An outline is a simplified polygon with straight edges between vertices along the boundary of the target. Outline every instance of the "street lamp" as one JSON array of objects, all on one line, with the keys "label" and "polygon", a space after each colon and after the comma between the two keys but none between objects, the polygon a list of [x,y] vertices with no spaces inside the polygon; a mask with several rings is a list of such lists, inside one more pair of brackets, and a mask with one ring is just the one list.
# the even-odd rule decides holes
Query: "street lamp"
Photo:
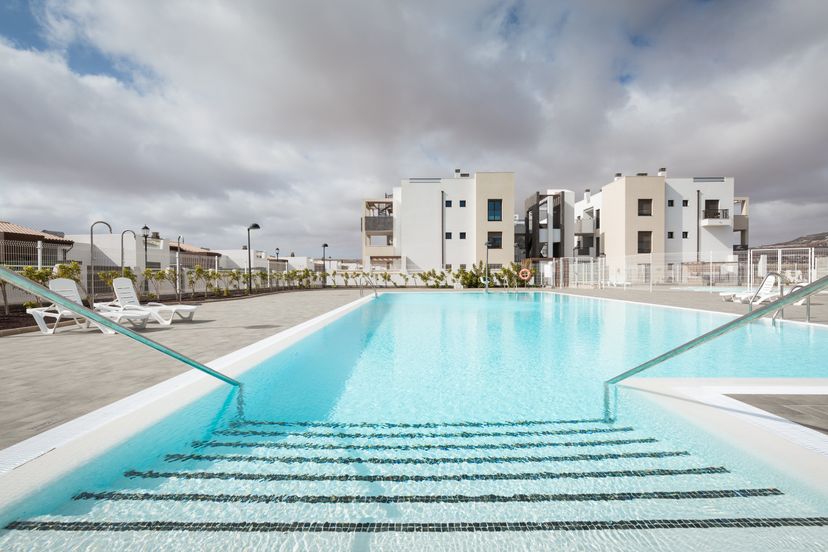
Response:
[{"label": "street lamp", "polygon": [[280,248],[276,247],[278,248],[275,249],[276,257],[277,263],[279,259]]},{"label": "street lamp", "polygon": [[323,243],[322,247],[323,251],[322,257],[323,269],[323,277],[322,288],[326,287],[326,274],[325,269],[326,271],[325,262],[325,255],[326,249],[329,245],[327,243]]},{"label": "street lamp", "polygon": [[488,293],[489,281],[489,250],[492,246],[492,240],[487,240],[484,245],[486,246],[486,255],[485,278],[485,287],[486,293]]},{"label": "street lamp", "polygon": [[132,230],[128,229],[121,232],[121,247],[120,264],[123,277],[125,270],[124,257],[124,237],[127,232],[131,233],[137,242],[137,234]]},{"label": "street lamp", "polygon": [[180,304],[181,300],[181,284],[180,261],[180,254],[181,248],[182,236],[179,235],[177,239],[176,262],[176,290],[177,300]]},{"label": "street lamp", "polygon": [[94,253],[94,238],[93,229],[98,224],[102,224],[106,225],[110,233],[112,233],[112,228],[106,221],[95,221],[90,227],[90,269],[91,273],[90,294],[90,308],[94,308],[95,292],[95,276]]},{"label": "street lamp", "polygon": [[[148,267],[148,250],[147,241],[150,234],[150,229],[146,224],[141,228],[143,238],[144,246],[144,273]],[[148,294],[148,280],[144,274],[143,281],[143,286],[145,295]]]},{"label": "street lamp", "polygon": [[247,285],[248,291],[248,295],[252,295],[252,267],[251,246],[250,231],[260,229],[260,225],[257,223],[253,223],[247,228],[248,256],[248,280]]}]

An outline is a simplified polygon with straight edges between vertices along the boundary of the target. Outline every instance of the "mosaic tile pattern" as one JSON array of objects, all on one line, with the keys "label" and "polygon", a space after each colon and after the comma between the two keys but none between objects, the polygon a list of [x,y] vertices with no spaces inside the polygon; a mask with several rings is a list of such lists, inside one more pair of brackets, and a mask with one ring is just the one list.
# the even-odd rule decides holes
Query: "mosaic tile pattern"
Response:
[{"label": "mosaic tile pattern", "polygon": [[258,420],[235,420],[229,424],[234,427],[247,425],[292,427],[357,428],[412,428],[469,427],[513,427],[540,425],[575,424],[604,423],[604,419],[598,418],[590,419],[554,420],[486,421],[431,422],[419,423],[395,423],[353,422],[307,421],[280,421]]},{"label": "mosaic tile pattern", "polygon": [[309,438],[337,438],[370,439],[381,438],[404,439],[437,438],[457,438],[461,439],[483,437],[512,437],[557,436],[612,433],[633,431],[633,427],[624,427],[614,428],[592,428],[561,430],[494,432],[459,432],[437,433],[418,432],[400,433],[332,433],[275,431],[253,430],[220,430],[213,433],[217,435],[238,436],[296,437]]}]

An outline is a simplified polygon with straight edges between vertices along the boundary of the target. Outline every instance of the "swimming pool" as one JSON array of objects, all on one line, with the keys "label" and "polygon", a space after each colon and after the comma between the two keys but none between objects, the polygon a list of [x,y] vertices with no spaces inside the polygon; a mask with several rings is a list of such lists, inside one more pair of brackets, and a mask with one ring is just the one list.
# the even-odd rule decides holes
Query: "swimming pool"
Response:
[{"label": "swimming pool", "polygon": [[[573,548],[691,548],[753,550],[764,547],[795,550],[818,549],[828,535],[826,497],[656,405],[638,393],[621,389],[617,421],[602,421],[602,381],[731,318],[727,315],[543,293],[389,293],[369,302],[239,376],[246,386],[241,404],[238,391],[219,388],[1,514],[0,550],[18,550],[95,547],[134,548],[312,548],[393,549],[567,546]],[[828,377],[826,330],[802,325],[756,323],[650,370],[648,377]]]}]

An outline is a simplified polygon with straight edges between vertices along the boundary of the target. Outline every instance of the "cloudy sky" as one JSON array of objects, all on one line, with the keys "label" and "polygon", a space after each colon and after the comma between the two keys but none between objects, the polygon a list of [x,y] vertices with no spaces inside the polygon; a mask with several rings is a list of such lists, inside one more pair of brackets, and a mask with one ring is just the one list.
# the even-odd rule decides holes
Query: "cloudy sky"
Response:
[{"label": "cloudy sky", "polygon": [[454,169],[515,171],[519,198],[541,187],[598,188],[616,173],[653,172],[665,165],[674,176],[727,175],[736,177],[737,192],[751,196],[751,243],[755,245],[828,230],[828,3],[823,0],[729,1],[658,0],[542,2],[474,1],[219,1],[1,0],[0,23],[0,218],[34,227],[84,233],[96,218],[111,222],[115,231],[147,225],[163,234],[213,248],[241,246],[249,222],[262,224],[253,247],[314,255],[324,240],[335,257],[359,253],[359,199],[381,195],[406,176],[448,176]]}]

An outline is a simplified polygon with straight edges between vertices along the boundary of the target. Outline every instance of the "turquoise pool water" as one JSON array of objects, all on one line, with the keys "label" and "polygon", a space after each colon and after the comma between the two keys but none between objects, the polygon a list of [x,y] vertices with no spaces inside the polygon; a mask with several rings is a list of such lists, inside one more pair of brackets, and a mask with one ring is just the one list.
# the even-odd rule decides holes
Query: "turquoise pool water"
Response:
[{"label": "turquoise pool water", "polygon": [[[669,548],[817,550],[825,541],[828,503],[824,497],[630,392],[620,393],[618,418],[613,424],[602,421],[602,381],[731,319],[726,315],[541,293],[384,294],[245,373],[243,412],[238,412],[238,393],[224,388],[191,405],[2,515],[1,550],[71,548],[234,548],[463,549],[565,546],[571,548]],[[828,330],[801,325],[757,323],[676,358],[647,373],[651,377],[828,377]]]}]

